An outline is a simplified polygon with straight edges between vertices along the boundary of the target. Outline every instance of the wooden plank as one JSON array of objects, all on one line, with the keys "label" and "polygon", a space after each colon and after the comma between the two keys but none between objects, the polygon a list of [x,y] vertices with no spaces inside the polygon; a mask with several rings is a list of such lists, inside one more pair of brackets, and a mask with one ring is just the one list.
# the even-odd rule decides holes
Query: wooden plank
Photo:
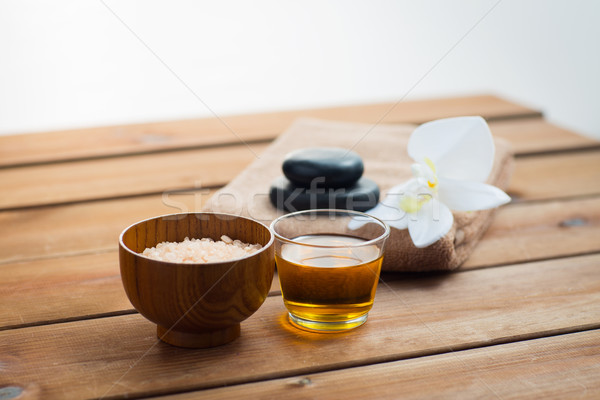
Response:
[{"label": "wooden plank", "polygon": [[550,154],[519,158],[515,166],[515,170],[509,189],[511,195],[519,199],[537,199],[564,198],[575,195],[580,196],[600,193],[600,151],[596,150],[573,152],[561,154]]},{"label": "wooden plank", "polygon": [[117,252],[112,251],[107,253],[82,255],[57,259],[39,260],[34,262],[9,264],[0,266],[0,273],[2,277],[0,284],[0,330],[14,327],[84,318],[104,314],[121,314],[134,311],[126,296],[121,282]]},{"label": "wooden plank", "polygon": [[[157,195],[136,198],[86,203],[59,207],[0,213],[0,221],[13,229],[1,231],[0,236],[3,242],[0,246],[0,310],[0,330],[10,327],[89,317],[95,315],[127,312],[133,310],[123,290],[120,278],[117,249],[118,236],[125,227],[140,220],[162,214],[200,210],[205,200],[209,198],[212,192],[171,193],[166,199]],[[279,290],[278,280],[274,279],[271,291],[276,294]],[[37,243],[32,246],[32,237]]]},{"label": "wooden plank", "polygon": [[[173,212],[157,195],[141,198],[57,207],[38,225],[27,224],[32,218],[27,214],[38,214],[39,210],[17,211],[11,219],[4,219],[14,228],[9,234],[1,235],[0,250],[5,264],[0,266],[0,309],[9,310],[0,314],[0,329],[55,320],[67,320],[86,317],[91,315],[117,313],[132,309],[123,291],[118,269],[117,236],[129,224],[148,217]],[[600,251],[600,197],[554,202],[513,204],[499,209],[491,226],[470,257],[461,268],[465,270],[488,266],[570,256]],[[191,193],[178,195],[171,198],[193,211],[195,202],[203,200]],[[79,227],[80,215],[96,215],[85,226]],[[46,234],[37,237],[37,245],[31,248],[31,238],[39,228]],[[279,290],[276,278],[272,290]]]},{"label": "wooden plank", "polygon": [[160,215],[182,212],[200,211],[204,202],[212,195],[210,190],[202,190],[158,195],[76,204],[71,205],[0,212],[0,226],[6,227],[0,231],[0,263],[14,262],[78,254],[103,252],[118,249],[118,235],[128,226],[138,221]]},{"label": "wooden plank", "polygon": [[[0,265],[0,310],[0,330],[11,329],[26,326],[47,324],[101,316],[126,314],[135,312],[124,291],[120,275],[118,251],[110,251],[105,253],[80,255]],[[277,275],[275,275],[270,292],[274,296],[280,295],[280,288]]]},{"label": "wooden plank", "polygon": [[454,98],[425,100],[405,102],[347,106],[294,111],[288,111],[210,118],[93,128],[0,137],[0,166],[4,166],[119,155],[182,148],[228,144],[239,144],[243,141],[250,142],[272,139],[287,128],[295,118],[311,117],[342,121],[376,123],[420,123],[439,118],[464,115],[481,115],[490,120],[494,120],[515,117],[540,116],[540,112],[491,96],[471,96]]},{"label": "wooden plank", "polygon": [[[154,154],[132,157],[103,159],[6,169],[0,169],[3,194],[0,198],[0,209],[23,207],[153,193],[182,188],[211,187],[222,185],[228,182],[238,174],[256,157],[246,146],[232,146],[215,149],[206,149]],[[514,175],[509,190],[514,197],[524,199],[544,199],[600,193],[600,149],[570,153],[524,157],[518,158]],[[253,145],[253,151],[258,154],[265,149],[264,145]]]},{"label": "wooden plank", "polygon": [[490,227],[465,263],[461,268],[465,269],[559,257],[596,252],[600,251],[600,196],[539,203],[519,203],[503,207],[498,210]]},{"label": "wooden plank", "polygon": [[0,198],[0,208],[10,208],[78,201],[153,193],[176,189],[220,186],[229,181],[248,165],[264,149],[266,145],[253,145],[252,150],[244,146],[237,146],[136,156],[34,166],[0,170],[3,194]]},{"label": "wooden plank", "polygon": [[494,121],[489,123],[492,132],[494,136],[508,141],[517,155],[538,153],[545,152],[553,152],[591,148],[596,148],[600,147],[600,141],[577,134],[548,122],[541,118],[518,118],[520,119]]},{"label": "wooden plank", "polygon": [[475,270],[462,273],[403,279],[381,284],[368,323],[355,331],[342,334],[312,334],[291,328],[285,320],[285,312],[280,297],[269,297],[259,311],[242,324],[242,337],[233,343],[213,349],[191,350],[175,348],[157,341],[154,326],[138,314],[10,330],[0,332],[0,352],[3,364],[2,383],[17,383],[25,389],[25,395],[34,392],[45,399],[117,396],[148,396],[293,376],[449,352],[600,327],[600,273],[597,267],[600,254],[506,267]]},{"label": "wooden plank", "polygon": [[[71,255],[103,252],[117,249],[117,237],[125,227],[140,220],[160,215],[179,212],[199,211],[212,192],[205,192],[201,190],[169,195],[165,200],[161,195],[155,195],[52,207],[0,212],[0,225],[11,228],[0,230],[0,264]],[[523,203],[515,203],[502,207],[498,210],[491,226],[466,264],[473,266],[493,265],[538,259],[545,256],[553,257],[598,251],[600,243],[597,239],[600,228],[600,197],[592,196],[588,198],[575,198],[558,201]],[[35,246],[31,245],[32,237],[36,242]]]},{"label": "wooden plank", "polygon": [[600,394],[600,330],[589,331],[450,353],[413,359],[315,374],[306,375],[169,396],[158,398],[175,400],[202,399],[220,400],[245,398],[326,399],[342,399],[354,398],[358,392],[362,398],[393,399],[469,399],[484,398],[513,399],[536,399],[560,398],[598,399]]},{"label": "wooden plank", "polygon": [[[165,207],[160,196],[145,197],[139,202],[134,199],[120,199],[106,202],[106,210],[102,203],[78,204],[71,209],[60,207],[7,211],[0,213],[0,223],[6,227],[11,226],[11,230],[4,230],[3,239],[0,243],[0,262],[10,260],[19,260],[30,257],[38,257],[42,254],[64,254],[80,251],[80,243],[90,243],[88,237],[94,237],[93,249],[105,250],[112,246],[115,233],[128,224],[144,218],[171,212],[185,211],[180,207]],[[515,172],[509,192],[514,196],[526,198],[562,197],[600,193],[600,151],[587,151],[549,156],[523,157],[517,160]],[[76,182],[66,182],[65,187],[69,187],[74,193],[75,198],[87,196],[93,190],[104,190],[108,195],[119,182],[126,191],[136,184],[136,179],[116,176],[116,180],[99,189],[96,183],[85,179],[85,174],[80,174],[80,179]],[[44,201],[44,196],[65,196],[56,186],[52,185],[52,190],[48,190],[47,180],[31,173],[28,180],[36,180],[38,185],[33,186],[23,184],[25,192],[16,193],[9,190],[1,201],[11,196],[15,199],[23,199],[28,191],[35,201]],[[187,201],[199,202],[208,197],[207,193],[199,189],[194,196],[188,195]],[[162,181],[154,182],[147,180],[144,184],[155,185],[152,190],[163,191],[168,184]],[[27,245],[31,236],[44,241],[43,246],[32,247]],[[148,167],[155,165],[158,170],[162,167],[155,158],[143,164]],[[228,172],[231,176],[235,175],[243,166],[239,164]],[[173,206],[181,201],[171,196]],[[156,203],[157,207],[147,208],[150,204],[145,202]],[[53,234],[40,236],[42,230]],[[194,209],[191,204],[186,204],[186,210]],[[188,179],[192,180],[201,176],[203,172]],[[67,174],[69,170],[63,169],[60,174]],[[79,234],[79,232],[88,232],[89,236]],[[82,248],[88,251],[89,245]],[[201,209],[198,204],[195,209]],[[108,236],[102,233],[108,232]]]}]

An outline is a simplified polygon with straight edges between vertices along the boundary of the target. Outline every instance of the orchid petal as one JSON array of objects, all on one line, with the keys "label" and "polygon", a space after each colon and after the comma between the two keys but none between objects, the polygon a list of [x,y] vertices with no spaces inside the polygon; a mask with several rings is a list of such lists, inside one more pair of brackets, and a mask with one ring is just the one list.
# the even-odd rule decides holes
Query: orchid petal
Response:
[{"label": "orchid petal", "polygon": [[476,116],[441,119],[422,124],[413,131],[408,143],[408,154],[416,161],[422,163],[428,158],[434,163],[438,171],[438,176],[461,180],[467,180],[481,182],[485,182],[492,168],[494,157],[494,143],[488,126],[483,118]]},{"label": "orchid petal", "polygon": [[397,206],[400,200],[401,196],[405,193],[410,190],[411,187],[415,185],[414,181],[415,180],[411,178],[406,182],[402,184],[394,186],[387,191],[387,195],[381,203],[391,207]]},{"label": "orchid petal", "polygon": [[[406,213],[399,209],[399,203],[405,193],[418,185],[417,180],[411,179],[403,184],[397,185],[389,189],[385,198],[372,209],[365,211],[365,213],[373,216],[389,224],[389,225],[398,229],[406,229],[408,225]],[[356,229],[365,224],[360,222],[360,219],[353,219],[348,226],[352,229]]]},{"label": "orchid petal", "polygon": [[420,185],[419,180],[415,178],[411,178],[404,183],[394,186],[387,191],[386,202],[389,199],[393,200],[397,204],[400,197],[401,196],[409,192],[412,192],[418,189]]},{"label": "orchid petal", "polygon": [[452,210],[461,211],[473,211],[493,208],[508,203],[511,199],[505,192],[494,186],[478,182],[460,181],[444,178],[439,181],[438,189],[439,199]]},{"label": "orchid petal", "polygon": [[452,226],[454,220],[451,211],[444,204],[433,198],[430,202],[422,207],[417,214],[410,215],[408,219],[408,228],[410,236],[415,246],[419,248],[426,247],[434,243],[446,235]]},{"label": "orchid petal", "polygon": [[406,229],[408,225],[408,217],[406,213],[398,209],[397,204],[396,206],[392,206],[380,203],[372,209],[365,212],[365,213],[377,218],[391,226],[398,229]]}]

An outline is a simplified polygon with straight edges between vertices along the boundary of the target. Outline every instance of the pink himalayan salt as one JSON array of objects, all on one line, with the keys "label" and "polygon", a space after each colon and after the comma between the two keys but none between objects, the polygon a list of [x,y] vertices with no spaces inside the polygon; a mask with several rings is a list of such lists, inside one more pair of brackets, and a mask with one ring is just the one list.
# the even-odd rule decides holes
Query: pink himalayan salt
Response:
[{"label": "pink himalayan salt", "polygon": [[163,242],[158,244],[154,247],[145,249],[142,253],[142,255],[156,260],[177,263],[204,263],[228,261],[234,259],[242,258],[248,256],[262,248],[261,244],[251,244],[245,243],[239,240],[233,240],[229,237],[223,234],[220,241],[214,241],[210,238],[194,239],[185,238],[183,242]]}]

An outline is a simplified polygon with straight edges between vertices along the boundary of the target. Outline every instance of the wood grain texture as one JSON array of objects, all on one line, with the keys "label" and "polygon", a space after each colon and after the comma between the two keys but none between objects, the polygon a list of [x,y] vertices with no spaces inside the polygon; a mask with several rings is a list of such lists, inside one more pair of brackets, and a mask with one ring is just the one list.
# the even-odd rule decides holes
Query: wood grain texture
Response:
[{"label": "wood grain texture", "polygon": [[510,143],[514,153],[518,155],[551,152],[560,152],[600,147],[600,141],[580,135],[550,123],[541,118],[519,118],[517,119],[509,119],[491,122],[489,124],[492,133],[494,137],[502,138]]},{"label": "wood grain texture", "polygon": [[[124,291],[119,266],[117,249],[108,252],[70,256],[62,256],[55,258],[5,264],[0,266],[0,330],[13,329],[21,327],[122,314],[136,313]],[[279,282],[276,273],[271,284],[269,296],[280,296]]]},{"label": "wood grain texture", "polygon": [[50,162],[95,157],[102,157],[183,148],[252,142],[272,139],[281,133],[298,117],[310,117],[353,122],[380,123],[420,123],[439,118],[466,115],[481,115],[489,120],[529,116],[540,116],[540,112],[491,96],[472,96],[460,98],[427,100],[366,105],[358,105],[306,110],[276,112],[259,114],[231,116],[221,116],[221,119],[211,118],[93,128],[0,137],[0,166]]},{"label": "wood grain texture", "polygon": [[564,198],[575,195],[600,194],[600,151],[596,150],[588,151],[572,152],[561,154],[553,154],[519,158],[515,166],[515,170],[509,190],[512,195],[520,199],[535,199]]},{"label": "wood grain texture", "polygon": [[519,342],[413,359],[315,374],[310,374],[262,382],[161,397],[161,400],[213,399],[217,400],[236,399],[251,397],[257,399],[281,398],[290,399],[345,399],[354,398],[358,392],[362,398],[393,399],[478,399],[486,398],[511,399],[596,399],[600,397],[600,331],[594,330],[584,332]]},{"label": "wood grain texture", "polygon": [[[212,195],[212,191],[201,189],[199,190],[138,197],[23,210],[0,212],[0,239],[0,263],[21,261],[60,256],[117,250],[118,236],[126,227],[138,221],[156,216],[175,213],[200,211],[205,201]],[[37,241],[32,246],[32,240]]]},{"label": "wood grain texture", "polygon": [[600,251],[600,196],[594,196],[587,198],[576,198],[538,203],[518,203],[503,207],[498,210],[490,227],[461,268],[466,269],[567,256]]},{"label": "wood grain texture", "polygon": [[105,253],[82,255],[0,265],[0,310],[0,329],[76,319],[82,319],[100,315],[133,312],[133,307],[126,297],[121,281],[117,250]]},{"label": "wood grain texture", "polygon": [[155,193],[170,190],[222,186],[236,175],[264,149],[265,145],[255,145],[251,150],[244,146],[239,146],[155,154],[131,157],[113,158],[7,169],[0,169],[0,182],[2,182],[3,195],[0,199],[0,208],[28,207],[40,205]]},{"label": "wood grain texture", "polygon": [[[82,252],[114,249],[116,237],[125,227],[139,220],[159,215],[176,212],[199,211],[212,192],[208,190],[201,189],[177,194],[155,195],[51,207],[0,212],[0,226],[12,228],[0,230],[0,263]],[[599,173],[592,165],[598,162],[593,156],[600,157],[600,151],[583,152],[582,158],[568,154],[554,162],[554,157],[543,157],[545,169],[540,167],[536,157],[518,158],[516,164],[516,169],[509,192],[523,196],[540,194],[537,182],[547,182],[556,191],[544,193],[554,197],[575,196],[590,193],[600,193],[600,179],[593,179]],[[592,203],[588,213],[588,204],[584,201],[581,211],[588,224],[595,229],[598,216]],[[536,229],[540,229],[562,221],[561,213],[556,214],[558,219],[548,216],[553,222],[547,225],[543,222],[545,217],[537,213],[529,213],[537,216]],[[577,204],[567,201],[564,207],[573,218],[577,217]],[[560,204],[547,208],[542,204],[532,206],[553,214],[561,210]],[[573,176],[562,173],[555,173],[555,169],[567,169],[575,171]],[[39,243],[32,247],[29,242],[33,235]],[[524,184],[524,177],[529,177],[531,184]],[[507,223],[518,224],[514,219],[508,218]],[[513,217],[529,220],[526,215]]]},{"label": "wood grain texture", "polygon": [[[23,398],[87,398],[161,395],[187,392],[178,397],[320,398],[325,397],[411,397],[598,398],[600,311],[600,185],[598,144],[541,120],[539,113],[490,96],[455,99],[363,106],[227,117],[235,135],[216,119],[193,120],[27,135],[0,138],[0,259],[0,388],[10,385],[24,388]],[[242,137],[256,153],[300,115],[343,121],[374,122],[387,113],[382,122],[420,122],[451,115],[480,114],[488,117],[494,135],[510,140],[519,157],[510,191],[517,201],[497,211],[494,222],[461,271],[450,274],[417,275],[384,274],[367,324],[352,332],[332,336],[311,334],[291,328],[285,320],[285,311],[275,283],[265,304],[243,324],[239,340],[216,349],[182,350],[157,341],[155,325],[132,311],[118,275],[117,236],[127,225],[145,218],[174,212],[199,210],[210,194],[200,189],[183,194],[160,196],[167,189],[223,185],[253,160],[252,152],[238,140]]]},{"label": "wood grain texture", "polygon": [[233,343],[213,349],[192,351],[176,348],[156,341],[155,326],[139,315],[130,315],[19,329],[0,332],[0,360],[4,366],[0,384],[17,384],[45,399],[162,394],[299,375],[410,358],[600,327],[600,273],[597,267],[600,254],[512,266],[393,281],[380,284],[374,307],[366,324],[353,332],[338,334],[312,334],[291,328],[285,320],[285,314],[280,297],[269,297],[259,311],[242,324],[242,336]]},{"label": "wood grain texture", "polygon": [[[58,203],[84,201],[98,199],[156,193],[171,190],[224,185],[240,173],[256,156],[244,145],[209,150],[205,149],[122,158],[115,158],[6,169],[0,169],[0,180],[4,191],[0,201],[0,208],[30,207]],[[600,193],[600,149],[562,154],[518,157],[509,193],[519,199],[546,199]],[[260,153],[266,145],[257,145],[253,151]],[[268,190],[269,182],[265,182],[265,190]]]},{"label": "wood grain texture", "polygon": [[[219,346],[237,339],[240,334],[240,323],[249,317],[262,305],[270,289],[275,267],[274,248],[274,236],[267,226],[248,218],[233,215],[209,213],[185,213],[153,218],[138,222],[124,231],[119,240],[119,256],[120,270],[124,288],[130,301],[143,316],[157,324],[159,337],[163,341],[176,346],[192,348],[203,348]],[[259,244],[261,248],[241,258],[202,263],[173,263],[149,258],[140,254],[147,248],[152,248],[163,242],[181,242],[188,238],[208,238],[219,242],[224,235],[252,244]]]},{"label": "wood grain texture", "polygon": [[[56,320],[83,318],[96,314],[108,314],[131,310],[131,306],[124,293],[118,269],[117,238],[126,225],[156,215],[166,214],[173,211],[162,204],[156,195],[146,198],[136,198],[121,202],[115,201],[56,207],[55,221],[66,221],[61,224],[50,220],[41,225],[29,225],[19,223],[30,219],[20,214],[10,221],[15,230],[9,235],[3,234],[0,243],[4,245],[0,254],[11,259],[45,257],[52,258],[6,263],[0,266],[0,309],[9,310],[0,314],[0,328]],[[463,266],[462,270],[576,255],[600,251],[600,197],[536,203],[519,203],[503,207],[497,212],[492,224]],[[97,216],[78,231],[69,223],[77,223],[78,216],[92,213]],[[190,193],[172,198],[183,204],[189,203],[189,209],[193,211],[194,196]],[[39,228],[48,234],[39,237],[39,246],[31,248],[29,239]],[[270,292],[279,291],[279,285],[275,278]],[[94,236],[94,241],[77,239]],[[36,209],[25,213],[37,213]]]}]

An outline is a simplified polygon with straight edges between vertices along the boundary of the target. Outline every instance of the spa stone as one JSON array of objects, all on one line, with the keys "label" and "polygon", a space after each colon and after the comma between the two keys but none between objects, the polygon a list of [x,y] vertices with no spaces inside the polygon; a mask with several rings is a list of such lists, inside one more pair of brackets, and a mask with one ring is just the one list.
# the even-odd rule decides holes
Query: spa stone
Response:
[{"label": "spa stone", "polygon": [[359,211],[366,211],[376,206],[379,200],[380,192],[378,186],[373,180],[366,178],[359,179],[355,184],[345,188],[325,188],[322,186],[315,186],[307,188],[299,187],[295,185],[283,176],[278,178],[271,184],[270,191],[270,199],[272,204],[278,208],[290,212],[311,209],[325,208],[344,209]]},{"label": "spa stone", "polygon": [[318,179],[318,183],[321,187],[330,188],[337,188],[350,186],[357,182],[363,174],[364,168],[363,162],[360,156],[356,153],[346,149],[331,147],[320,147],[300,149],[292,152],[287,155],[282,167],[284,175],[293,183],[297,186],[302,187],[309,188],[314,179]]}]

